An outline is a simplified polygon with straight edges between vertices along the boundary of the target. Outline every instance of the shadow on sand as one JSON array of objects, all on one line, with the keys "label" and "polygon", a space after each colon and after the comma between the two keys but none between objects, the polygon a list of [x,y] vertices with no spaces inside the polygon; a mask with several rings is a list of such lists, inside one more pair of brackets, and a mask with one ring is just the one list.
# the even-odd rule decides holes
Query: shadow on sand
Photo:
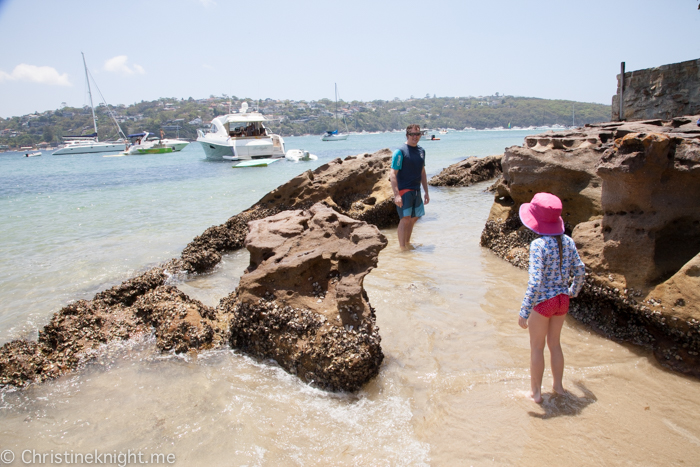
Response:
[{"label": "shadow on sand", "polygon": [[583,393],[583,396],[578,396],[569,391],[562,395],[554,393],[548,394],[543,394],[543,402],[539,405],[545,413],[527,412],[530,416],[543,419],[548,419],[563,416],[574,416],[578,415],[589,405],[597,401],[597,397],[589,390],[585,386],[582,382],[578,381],[573,384]]}]

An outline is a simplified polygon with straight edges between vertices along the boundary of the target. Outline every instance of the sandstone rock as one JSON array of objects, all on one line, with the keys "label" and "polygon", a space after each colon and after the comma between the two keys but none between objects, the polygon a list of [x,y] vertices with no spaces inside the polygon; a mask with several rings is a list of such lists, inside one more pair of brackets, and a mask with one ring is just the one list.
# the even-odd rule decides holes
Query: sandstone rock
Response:
[{"label": "sandstone rock", "polygon": [[489,180],[501,175],[502,171],[501,163],[502,155],[493,156],[479,157],[473,156],[443,169],[440,173],[429,180],[430,186],[444,186],[465,187],[482,181]]},{"label": "sandstone rock", "polygon": [[242,247],[248,231],[248,222],[270,216],[286,210],[305,209],[320,201],[324,201],[339,212],[355,219],[371,223],[381,228],[398,224],[398,215],[395,208],[389,178],[391,151],[386,149],[376,153],[356,156],[350,156],[343,160],[339,158],[312,171],[305,172],[267,194],[249,209],[229,219],[225,224],[207,229],[202,235],[197,237],[184,249],[182,254],[183,268],[191,272],[200,272],[208,270],[220,261],[222,252],[231,251]]},{"label": "sandstone rock", "polygon": [[481,242],[502,257],[521,267],[527,267],[527,258],[521,250],[528,247],[532,237],[519,221],[518,207],[540,191],[552,192],[561,198],[566,229],[574,239],[587,269],[586,285],[578,299],[573,302],[571,315],[609,336],[651,347],[662,364],[700,377],[700,320],[700,302],[696,299],[700,285],[697,272],[700,255],[700,133],[688,127],[696,118],[692,116],[676,120],[597,124],[572,132],[547,133],[526,138],[524,146],[508,148],[502,161],[504,171]]},{"label": "sandstone rock", "polygon": [[[656,133],[631,133],[616,142],[616,147],[605,153],[597,167],[597,172],[603,180],[602,201],[605,213],[600,226],[603,233],[605,266],[608,270],[624,276],[625,287],[646,289],[666,280],[678,271],[700,251],[700,161],[692,162],[700,153],[700,142],[680,140]],[[678,148],[680,158],[676,161],[675,154]]]},{"label": "sandstone rock", "polygon": [[262,220],[252,222],[245,244],[250,252],[251,260],[248,272],[242,277],[237,291],[223,299],[218,308],[220,314],[230,314],[230,345],[259,358],[274,358],[283,368],[305,380],[328,389],[355,391],[377,373],[383,358],[375,315],[363,286],[363,279],[377,264],[378,253],[387,245],[386,238],[373,226],[338,213],[324,204],[318,203],[306,210],[286,211]]}]

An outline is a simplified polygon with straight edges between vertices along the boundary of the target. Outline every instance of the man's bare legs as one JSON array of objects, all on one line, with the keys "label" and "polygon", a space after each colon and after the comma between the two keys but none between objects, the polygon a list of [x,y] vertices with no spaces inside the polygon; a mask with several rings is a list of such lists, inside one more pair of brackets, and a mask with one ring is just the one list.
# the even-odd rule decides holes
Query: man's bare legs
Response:
[{"label": "man's bare legs", "polygon": [[419,218],[415,217],[406,216],[401,218],[397,231],[398,235],[399,245],[402,250],[408,248],[410,245],[410,239],[412,234],[413,228],[415,224]]}]

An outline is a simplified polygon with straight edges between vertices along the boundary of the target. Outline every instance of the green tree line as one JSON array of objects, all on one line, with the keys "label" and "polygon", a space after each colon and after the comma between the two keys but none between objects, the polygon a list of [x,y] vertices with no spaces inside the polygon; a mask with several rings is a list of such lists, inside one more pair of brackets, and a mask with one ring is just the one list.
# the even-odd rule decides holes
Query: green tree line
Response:
[{"label": "green tree line", "polygon": [[[179,136],[186,139],[197,139],[197,128],[205,128],[214,117],[238,110],[244,101],[248,104],[250,111],[259,110],[270,120],[267,126],[273,131],[283,136],[323,133],[338,128],[342,131],[372,132],[402,129],[411,123],[418,123],[423,128],[481,129],[503,127],[536,127],[560,125],[568,126],[610,121],[611,105],[508,96],[464,97],[430,97],[368,101],[338,101],[338,120],[335,117],[335,102],[325,99],[317,101],[259,100],[223,95],[198,100],[192,99],[162,98],[155,101],[144,101],[127,106],[99,106],[95,108],[98,124],[98,135],[101,141],[118,137],[117,127],[110,114],[117,118],[123,131],[127,134],[147,131],[157,135],[162,128],[169,137]],[[89,107],[79,108],[66,107],[56,110],[0,120],[0,144],[14,147],[35,145],[41,143],[60,144],[64,135],[93,134],[92,114]]]}]

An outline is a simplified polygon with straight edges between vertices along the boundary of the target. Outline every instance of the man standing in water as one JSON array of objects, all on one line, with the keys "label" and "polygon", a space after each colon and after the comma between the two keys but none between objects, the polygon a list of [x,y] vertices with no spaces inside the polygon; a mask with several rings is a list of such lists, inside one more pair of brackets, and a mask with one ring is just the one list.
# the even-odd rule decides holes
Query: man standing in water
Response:
[{"label": "man standing in water", "polygon": [[[399,245],[402,250],[410,248],[410,240],[413,228],[417,220],[424,215],[424,204],[429,204],[427,177],[425,169],[425,150],[418,145],[422,133],[418,124],[411,124],[406,128],[407,142],[393,153],[390,177],[395,202],[400,220],[398,228],[398,235]],[[421,184],[425,192],[424,201],[421,197]]]}]

